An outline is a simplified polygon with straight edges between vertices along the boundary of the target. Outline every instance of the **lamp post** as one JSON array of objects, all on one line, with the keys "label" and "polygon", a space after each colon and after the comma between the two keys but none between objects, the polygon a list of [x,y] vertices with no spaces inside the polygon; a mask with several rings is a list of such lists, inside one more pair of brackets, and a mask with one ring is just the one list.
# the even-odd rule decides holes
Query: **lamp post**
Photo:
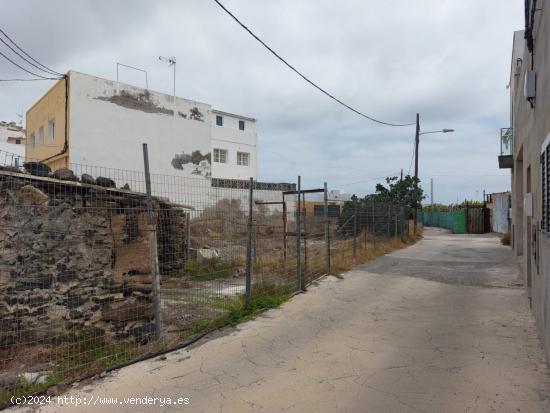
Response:
[{"label": "lamp post", "polygon": [[174,56],[168,57],[159,56],[159,60],[165,62],[169,64],[169,66],[173,66],[173,94],[175,100],[176,90],[176,59]]},{"label": "lamp post", "polygon": [[[454,132],[454,129],[446,128],[440,130],[421,132],[420,127],[420,118],[418,112],[416,115],[416,123],[415,146],[415,171],[414,175],[418,180],[418,168],[419,152],[419,148],[420,136],[425,134],[442,133],[450,133]],[[414,214],[414,232],[416,235],[418,220],[418,209],[419,208],[415,207]]]}]

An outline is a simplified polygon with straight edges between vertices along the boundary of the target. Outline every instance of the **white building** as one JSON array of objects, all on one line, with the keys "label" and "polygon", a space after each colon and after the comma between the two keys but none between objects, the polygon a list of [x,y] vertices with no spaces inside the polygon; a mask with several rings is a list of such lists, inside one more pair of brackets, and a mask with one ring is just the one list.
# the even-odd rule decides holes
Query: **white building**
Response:
[{"label": "white building", "polygon": [[128,170],[143,170],[142,143],[148,143],[151,172],[157,174],[210,177],[242,180],[257,177],[257,137],[255,129],[255,119],[213,109],[211,105],[112,81],[76,72],[70,71],[66,79],[62,79],[27,111],[27,127],[29,139],[27,146],[27,159],[43,161],[55,169],[73,164],[83,164]]},{"label": "white building", "polygon": [[25,130],[14,122],[10,122],[0,121],[0,163],[6,165],[21,165],[25,155]]}]

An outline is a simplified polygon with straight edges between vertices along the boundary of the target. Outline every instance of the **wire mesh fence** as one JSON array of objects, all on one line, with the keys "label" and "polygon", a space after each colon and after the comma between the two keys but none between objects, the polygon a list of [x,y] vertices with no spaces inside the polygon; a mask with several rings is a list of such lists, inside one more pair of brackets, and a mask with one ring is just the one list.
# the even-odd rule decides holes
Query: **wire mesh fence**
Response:
[{"label": "wire mesh fence", "polygon": [[23,160],[0,151],[0,403],[8,403],[11,396],[35,393],[53,385],[97,373],[180,345],[199,333],[237,320],[244,308],[263,308],[282,301],[326,274],[340,271],[342,262],[353,263],[387,239],[398,239],[408,233],[404,207],[364,201],[343,202],[329,199],[326,184],[315,188],[300,188],[299,184],[269,184],[246,181],[182,177],[73,164],[52,172],[42,163]]}]

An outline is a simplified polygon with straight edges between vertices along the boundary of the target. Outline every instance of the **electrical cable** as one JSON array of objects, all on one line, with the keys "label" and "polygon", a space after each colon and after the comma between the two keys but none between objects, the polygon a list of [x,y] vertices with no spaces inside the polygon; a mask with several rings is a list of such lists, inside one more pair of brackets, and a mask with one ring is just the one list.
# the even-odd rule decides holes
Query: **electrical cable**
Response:
[{"label": "electrical cable", "polygon": [[[18,49],[25,55],[34,62],[43,68],[42,71],[48,72],[51,74],[60,76],[64,76],[64,74],[58,72],[46,66],[35,59],[26,52],[13,40],[11,38],[4,30],[0,29],[0,33],[1,33]],[[18,53],[17,54],[21,57]]]},{"label": "electrical cable", "polygon": [[35,81],[54,80],[59,80],[63,78],[61,77],[46,77],[42,78],[33,78],[25,79],[21,78],[5,79],[0,79],[0,82],[13,82],[18,81],[22,82],[31,81]]},{"label": "electrical cable", "polygon": [[2,56],[3,57],[14,65],[26,72],[32,75],[40,78],[47,79],[47,78],[43,76],[30,71],[12,60],[7,56],[1,52],[0,51],[0,56]]},{"label": "electrical cable", "polygon": [[16,50],[5,41],[4,39],[0,38],[0,42],[1,42],[5,45],[14,53],[20,58],[27,63],[39,70],[48,74],[49,75],[58,75],[55,73],[53,73],[41,68],[41,67],[35,64],[23,56]]},{"label": "electrical cable", "polygon": [[402,127],[415,125],[415,122],[403,124],[392,123],[379,120],[363,113],[347,104],[324,89],[315,83],[299,71],[276,52],[255,34],[233,14],[218,0],[213,0],[246,31],[255,39],[260,43],[279,60],[293,71],[311,85],[327,96],[346,108],[351,111],[371,121],[384,125],[396,127]]}]

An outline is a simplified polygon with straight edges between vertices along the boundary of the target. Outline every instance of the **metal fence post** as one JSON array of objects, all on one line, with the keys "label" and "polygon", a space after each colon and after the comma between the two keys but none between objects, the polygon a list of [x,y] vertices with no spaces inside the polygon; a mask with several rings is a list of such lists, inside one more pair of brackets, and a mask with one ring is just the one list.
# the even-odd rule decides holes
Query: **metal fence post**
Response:
[{"label": "metal fence post", "polygon": [[391,209],[391,204],[388,204],[388,211],[387,228],[387,236],[390,237],[391,237],[391,213],[392,207]]},{"label": "metal fence post", "polygon": [[357,244],[357,215],[358,211],[357,204],[357,200],[358,199],[354,198],[354,210],[353,229],[353,254],[354,258],[356,256]]},{"label": "metal fence post", "polygon": [[324,184],[324,222],[325,220],[324,229],[324,236],[326,251],[325,264],[325,268],[326,274],[330,274],[330,251],[329,228],[328,205],[328,200],[327,181]]},{"label": "metal fence post", "polygon": [[191,247],[191,233],[190,224],[191,226],[190,212],[187,212],[186,221],[186,240],[187,238],[186,247],[186,259],[188,260],[190,259]]},{"label": "metal fence post", "polygon": [[373,249],[375,252],[376,248],[376,230],[375,211],[375,203],[373,200],[372,205],[372,214],[373,240]]},{"label": "metal fence post", "polygon": [[302,177],[298,176],[297,187],[297,200],[296,223],[296,291],[301,291],[302,287],[301,286],[301,201],[301,178]]},{"label": "metal fence post", "polygon": [[394,238],[396,238],[397,240],[398,234],[398,230],[399,214],[395,207],[394,209]]},{"label": "metal fence post", "polygon": [[143,146],[144,168],[146,188],[147,210],[147,219],[149,240],[150,266],[152,278],[152,296],[155,331],[155,337],[159,340],[162,336],[162,328],[160,279],[158,257],[157,245],[156,226],[153,221],[153,213],[151,187],[148,153],[148,148],[145,142]]},{"label": "metal fence post", "polygon": [[251,292],[252,263],[252,249],[253,215],[253,186],[254,182],[251,176],[249,184],[249,207],[248,214],[247,237],[246,264],[245,271],[245,296],[246,306],[250,306],[252,297]]}]

